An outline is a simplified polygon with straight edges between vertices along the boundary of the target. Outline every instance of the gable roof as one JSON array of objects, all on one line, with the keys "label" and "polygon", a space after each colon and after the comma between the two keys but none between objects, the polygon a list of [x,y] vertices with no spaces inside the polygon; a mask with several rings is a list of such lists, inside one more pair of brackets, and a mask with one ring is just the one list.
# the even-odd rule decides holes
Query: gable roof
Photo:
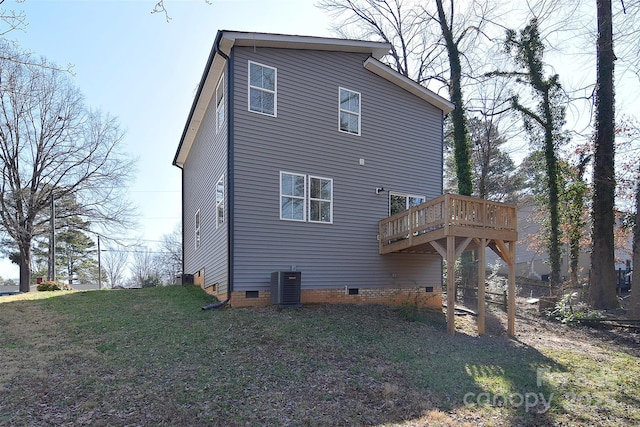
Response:
[{"label": "gable roof", "polygon": [[224,66],[234,46],[264,47],[273,48],[329,51],[363,53],[367,53],[371,56],[364,63],[364,67],[368,70],[391,82],[439,108],[445,114],[453,109],[453,104],[426,88],[390,68],[379,61],[392,48],[390,43],[358,40],[305,36],[220,30],[216,37],[206,65],[172,164],[182,168],[210,102],[215,93],[217,83],[224,70]]},{"label": "gable roof", "polygon": [[453,110],[454,106],[451,102],[400,73],[397,72],[387,65],[370,56],[364,63],[364,68],[406,90],[431,104],[441,110],[446,114]]}]

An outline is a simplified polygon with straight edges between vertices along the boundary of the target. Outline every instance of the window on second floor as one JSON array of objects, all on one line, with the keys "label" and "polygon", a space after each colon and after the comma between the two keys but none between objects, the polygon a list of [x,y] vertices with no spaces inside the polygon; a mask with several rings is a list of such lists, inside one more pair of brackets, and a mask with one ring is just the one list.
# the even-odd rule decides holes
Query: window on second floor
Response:
[{"label": "window on second floor", "polygon": [[361,111],[360,93],[339,87],[339,130],[343,132],[360,135]]},{"label": "window on second floor", "polygon": [[198,210],[195,215],[194,221],[195,239],[195,248],[199,248],[201,241],[201,227],[200,210]]},{"label": "window on second floor", "polygon": [[393,215],[397,213],[401,212],[425,202],[427,197],[400,193],[399,193],[390,192],[390,215]]},{"label": "window on second floor", "polygon": [[224,174],[217,183],[216,188],[216,228],[223,224],[225,219],[225,185]]},{"label": "window on second floor", "polygon": [[216,88],[216,131],[218,131],[222,128],[225,121],[226,114],[225,113],[225,95],[224,74],[220,80]]},{"label": "window on second floor", "polygon": [[249,110],[255,112],[267,115],[276,116],[277,106],[277,69],[275,68],[249,61],[249,70],[248,74],[249,84]]}]

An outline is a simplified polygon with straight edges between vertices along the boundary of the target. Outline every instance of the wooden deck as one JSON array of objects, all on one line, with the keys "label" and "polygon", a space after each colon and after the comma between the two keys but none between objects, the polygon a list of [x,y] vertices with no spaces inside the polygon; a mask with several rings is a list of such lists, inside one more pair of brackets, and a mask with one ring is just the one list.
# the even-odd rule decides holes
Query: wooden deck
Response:
[{"label": "wooden deck", "polygon": [[379,253],[383,255],[390,253],[438,253],[447,263],[447,316],[449,332],[454,333],[455,329],[453,316],[455,279],[453,266],[456,258],[465,251],[478,250],[478,313],[478,332],[484,334],[484,314],[485,248],[489,247],[509,265],[508,313],[509,320],[508,333],[514,336],[515,300],[515,244],[517,240],[517,206],[482,199],[452,194],[446,194],[379,221]]},{"label": "wooden deck", "polygon": [[426,253],[442,253],[431,243],[446,240],[447,236],[455,236],[458,242],[471,237],[469,250],[473,250],[478,243],[473,241],[482,238],[505,241],[517,241],[517,233],[516,206],[470,197],[451,194],[446,194],[436,198],[382,220],[379,224],[379,247],[380,255],[395,252]]}]

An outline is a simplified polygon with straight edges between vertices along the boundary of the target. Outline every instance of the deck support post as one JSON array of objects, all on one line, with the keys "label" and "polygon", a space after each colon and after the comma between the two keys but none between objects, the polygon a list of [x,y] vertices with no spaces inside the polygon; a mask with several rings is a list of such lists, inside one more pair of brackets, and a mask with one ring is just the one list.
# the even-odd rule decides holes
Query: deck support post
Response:
[{"label": "deck support post", "polygon": [[379,222],[379,255],[402,252],[413,253],[437,253],[446,261],[447,329],[449,334],[455,335],[455,261],[464,251],[479,249],[478,276],[478,312],[477,327],[479,336],[485,333],[486,311],[486,248],[488,247],[508,264],[508,281],[507,312],[508,317],[507,332],[510,336],[515,336],[515,290],[517,223],[517,206],[459,195],[446,194],[423,203],[404,212],[397,213]]},{"label": "deck support post", "polygon": [[508,318],[507,329],[507,334],[513,338],[515,335],[515,286],[516,264],[516,242],[511,240],[508,244],[510,261],[508,265],[508,297],[507,306],[508,304],[507,313]]},{"label": "deck support post", "polygon": [[455,236],[447,236],[447,255],[446,259],[447,267],[447,330],[450,335],[455,335],[455,258],[456,260]]},{"label": "deck support post", "polygon": [[480,244],[478,248],[478,280],[477,311],[478,315],[477,320],[477,331],[479,335],[485,334],[485,289],[486,267],[486,253],[487,239],[485,238],[480,239]]}]

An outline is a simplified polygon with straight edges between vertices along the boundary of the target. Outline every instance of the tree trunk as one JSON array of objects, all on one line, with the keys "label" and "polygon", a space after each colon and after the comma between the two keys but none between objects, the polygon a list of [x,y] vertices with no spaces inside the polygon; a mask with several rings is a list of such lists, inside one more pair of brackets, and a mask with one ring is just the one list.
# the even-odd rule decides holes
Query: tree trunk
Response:
[{"label": "tree trunk", "polygon": [[636,319],[640,319],[640,179],[637,185],[635,199],[636,197],[636,207],[635,220],[633,232],[633,254],[632,277],[630,301],[629,313],[631,318]]},{"label": "tree trunk", "polygon": [[22,248],[20,250],[20,254],[19,269],[20,275],[19,292],[29,292],[30,290],[31,273],[30,268],[30,245],[28,245],[26,249]]},{"label": "tree trunk", "polygon": [[547,174],[548,193],[549,197],[550,231],[548,245],[550,264],[550,285],[552,293],[556,294],[560,286],[561,253],[560,253],[559,208],[558,177],[557,158],[553,135],[554,119],[551,106],[551,101],[549,93],[550,88],[547,85],[544,95],[544,100],[545,120],[547,124],[545,127],[545,146],[544,150]]},{"label": "tree trunk", "polygon": [[443,6],[443,0],[436,0],[440,27],[446,44],[450,68],[450,76],[449,89],[451,100],[455,107],[451,114],[451,118],[453,126],[454,151],[454,155],[456,166],[456,173],[458,181],[458,194],[470,196],[473,190],[472,185],[470,166],[469,146],[461,85],[461,69],[460,54],[451,29],[448,25]]},{"label": "tree trunk", "polygon": [[[450,76],[449,89],[451,101],[454,105],[454,110],[450,113],[453,126],[454,155],[458,185],[458,193],[462,195],[471,196],[473,191],[471,173],[468,135],[464,110],[464,105],[461,84],[461,69],[460,54],[451,29],[447,22],[442,0],[436,0],[438,12],[438,19],[447,50],[450,68]],[[463,274],[462,287],[469,288],[477,281],[473,281],[473,254],[465,251],[462,255],[462,264]]]},{"label": "tree trunk", "polygon": [[616,276],[614,256],[614,204],[615,190],[614,157],[615,120],[614,111],[614,65],[615,57],[613,48],[612,11],[611,0],[597,0],[597,18],[598,24],[597,57],[596,117],[595,158],[593,176],[594,192],[592,214],[592,250],[590,280],[590,304],[595,309],[610,309],[618,306],[616,291]]}]

